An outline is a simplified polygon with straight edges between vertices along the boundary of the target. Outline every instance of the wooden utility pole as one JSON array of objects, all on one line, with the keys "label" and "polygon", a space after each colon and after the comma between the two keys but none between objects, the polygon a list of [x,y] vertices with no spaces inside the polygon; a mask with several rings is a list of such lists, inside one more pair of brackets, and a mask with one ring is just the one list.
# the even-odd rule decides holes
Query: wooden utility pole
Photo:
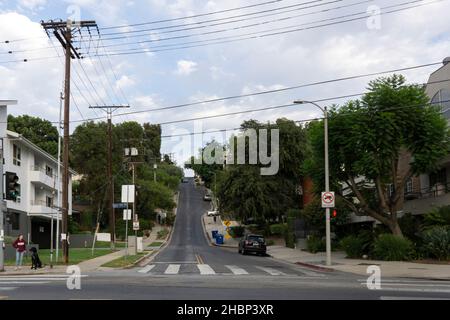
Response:
[{"label": "wooden utility pole", "polygon": [[107,151],[108,155],[107,160],[107,175],[109,188],[108,192],[109,196],[108,200],[109,214],[109,226],[111,237],[111,249],[115,250],[115,222],[114,199],[114,181],[112,171],[112,118],[113,112],[118,109],[125,108],[130,108],[130,106],[90,106],[91,109],[101,109],[106,111],[108,120],[107,119],[108,124],[107,133],[108,136],[107,141]]},{"label": "wooden utility pole", "polygon": [[77,50],[72,44],[72,33],[84,28],[98,28],[95,21],[84,21],[74,22],[70,20],[57,22],[52,21],[48,22],[42,22],[40,23],[50,38],[50,30],[61,44],[65,51],[65,62],[64,117],[63,168],[62,191],[62,232],[61,236],[64,261],[65,265],[69,263],[68,228],[69,202],[69,144],[70,132],[69,128],[70,120],[70,103],[71,59],[81,59],[81,57]]}]

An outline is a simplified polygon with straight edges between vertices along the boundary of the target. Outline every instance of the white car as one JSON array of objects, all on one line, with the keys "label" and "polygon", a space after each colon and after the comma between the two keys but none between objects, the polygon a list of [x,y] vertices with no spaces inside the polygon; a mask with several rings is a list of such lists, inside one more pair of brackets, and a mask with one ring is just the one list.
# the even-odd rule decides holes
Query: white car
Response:
[{"label": "white car", "polygon": [[207,214],[207,216],[211,217],[214,216],[218,216],[220,215],[218,211],[208,211]]}]

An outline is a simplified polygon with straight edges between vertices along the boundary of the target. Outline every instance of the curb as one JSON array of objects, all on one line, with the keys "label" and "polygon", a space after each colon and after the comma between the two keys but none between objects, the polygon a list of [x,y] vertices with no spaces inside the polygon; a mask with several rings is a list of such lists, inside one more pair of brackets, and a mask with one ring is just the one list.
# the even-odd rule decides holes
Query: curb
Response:
[{"label": "curb", "polygon": [[309,268],[315,270],[325,272],[332,272],[336,271],[336,270],[332,268],[319,266],[312,264],[301,262],[295,262],[296,265],[298,265]]},{"label": "curb", "polygon": [[153,254],[157,252],[158,251],[153,251],[149,253],[140,258],[131,264],[122,268],[123,269],[130,269],[134,267],[138,264],[145,259],[149,257]]}]

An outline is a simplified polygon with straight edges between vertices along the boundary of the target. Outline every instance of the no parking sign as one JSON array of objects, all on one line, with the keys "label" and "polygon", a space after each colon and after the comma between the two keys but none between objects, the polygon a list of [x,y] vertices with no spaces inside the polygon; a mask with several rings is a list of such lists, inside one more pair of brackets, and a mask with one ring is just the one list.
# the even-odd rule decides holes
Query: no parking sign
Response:
[{"label": "no parking sign", "polygon": [[335,206],[335,193],[333,192],[322,192],[322,208],[334,208]]}]

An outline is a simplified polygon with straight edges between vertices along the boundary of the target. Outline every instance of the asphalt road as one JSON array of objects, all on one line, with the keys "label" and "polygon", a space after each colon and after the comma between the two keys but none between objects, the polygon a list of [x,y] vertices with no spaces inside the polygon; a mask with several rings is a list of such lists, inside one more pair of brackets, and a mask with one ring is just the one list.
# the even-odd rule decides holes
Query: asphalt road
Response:
[{"label": "asphalt road", "polygon": [[365,277],[337,272],[324,273],[265,257],[241,255],[234,250],[209,246],[205,237],[200,216],[209,208],[210,204],[202,200],[203,190],[195,187],[192,181],[187,184],[181,184],[178,212],[172,237],[168,246],[162,251],[146,266],[127,270],[105,271],[86,274],[80,279],[81,290],[69,290],[66,285],[67,276],[5,277],[0,276],[0,299],[112,299],[177,300],[237,300],[259,299],[266,300],[335,299],[450,299],[450,282],[406,279],[382,279],[382,290],[368,290]]}]

